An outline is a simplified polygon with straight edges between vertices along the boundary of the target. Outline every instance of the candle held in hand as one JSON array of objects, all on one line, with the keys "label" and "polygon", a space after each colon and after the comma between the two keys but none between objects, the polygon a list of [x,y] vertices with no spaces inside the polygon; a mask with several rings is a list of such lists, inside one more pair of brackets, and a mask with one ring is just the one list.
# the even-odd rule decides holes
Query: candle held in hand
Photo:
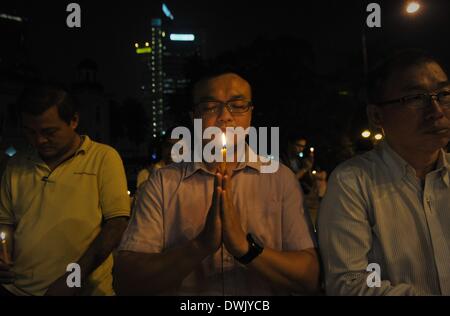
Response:
[{"label": "candle held in hand", "polygon": [[220,167],[220,172],[223,174],[225,174],[226,170],[226,155],[227,151],[226,146],[226,136],[224,132],[222,135],[222,146],[223,144],[221,151],[223,160]]},{"label": "candle held in hand", "polygon": [[0,234],[0,238],[2,246],[2,249],[3,259],[6,264],[10,264],[11,262],[9,258],[8,252],[7,249],[6,235],[5,232],[1,232]]}]

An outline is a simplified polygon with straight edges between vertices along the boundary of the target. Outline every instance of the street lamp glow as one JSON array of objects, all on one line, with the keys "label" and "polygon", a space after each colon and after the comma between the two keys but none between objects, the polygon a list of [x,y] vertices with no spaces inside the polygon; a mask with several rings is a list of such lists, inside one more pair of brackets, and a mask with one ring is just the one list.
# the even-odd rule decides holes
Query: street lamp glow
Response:
[{"label": "street lamp glow", "polygon": [[379,133],[378,133],[374,136],[375,140],[377,140],[378,141],[383,139],[383,135]]},{"label": "street lamp glow", "polygon": [[412,1],[407,4],[406,10],[408,14],[413,14],[419,11],[420,7],[421,7],[419,3],[415,1]]},{"label": "street lamp glow", "polygon": [[368,130],[364,130],[361,134],[362,137],[365,138],[369,138],[371,136],[371,132]]}]

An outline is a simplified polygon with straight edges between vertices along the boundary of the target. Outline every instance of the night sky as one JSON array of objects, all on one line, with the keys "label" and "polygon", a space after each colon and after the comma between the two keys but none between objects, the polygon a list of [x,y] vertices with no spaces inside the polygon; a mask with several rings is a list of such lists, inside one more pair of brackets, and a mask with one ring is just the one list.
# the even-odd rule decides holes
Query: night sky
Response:
[{"label": "night sky", "polygon": [[[154,1],[78,1],[82,10],[82,29],[68,29],[64,23],[68,14],[65,9],[69,1],[10,1],[0,5],[2,10],[27,17],[29,21],[26,34],[26,44],[29,63],[37,66],[44,76],[70,82],[75,79],[77,64],[86,57],[96,61],[99,67],[99,80],[105,87],[105,91],[118,97],[137,96],[139,83],[139,65],[134,50],[134,42],[148,40],[150,36],[150,20],[161,7]],[[361,33],[367,14],[365,10],[366,4],[373,1],[350,0],[346,1],[331,0],[323,1],[242,1],[166,0],[167,4],[175,17],[175,27],[181,31],[202,30],[206,37],[205,57],[210,58],[249,44],[257,38],[269,39],[286,36],[304,39],[310,42],[316,55],[318,73],[327,74],[344,68],[349,59],[361,54]],[[378,1],[382,8],[382,29],[364,29],[367,33],[369,60],[371,64],[379,53],[397,47],[419,47],[430,51],[448,63],[450,52],[448,41],[450,34],[450,22],[448,18],[450,11],[450,1],[444,0],[422,1],[424,8],[418,16],[410,17],[402,15],[403,1]]]}]

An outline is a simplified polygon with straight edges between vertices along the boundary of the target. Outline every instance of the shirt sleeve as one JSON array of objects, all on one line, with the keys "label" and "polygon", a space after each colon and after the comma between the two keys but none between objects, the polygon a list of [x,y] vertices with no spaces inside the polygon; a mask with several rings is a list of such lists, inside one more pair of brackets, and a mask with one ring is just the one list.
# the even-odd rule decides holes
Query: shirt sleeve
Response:
[{"label": "shirt sleeve", "polygon": [[327,295],[416,295],[413,285],[401,284],[394,286],[387,280],[381,280],[379,287],[369,287],[367,281],[373,271],[366,271],[369,264],[368,255],[372,246],[372,235],[371,226],[367,214],[368,205],[367,200],[363,193],[361,181],[358,181],[357,171],[351,167],[339,168],[331,175],[326,195],[322,201],[319,212],[318,225],[319,244],[325,277]]},{"label": "shirt sleeve", "polygon": [[119,251],[130,251],[144,253],[158,253],[162,251],[164,243],[163,226],[163,207],[162,182],[160,172],[156,170],[150,177],[140,188],[128,227],[123,236]]},{"label": "shirt sleeve", "polygon": [[124,216],[130,216],[130,198],[128,194],[126,177],[124,167],[121,159],[119,155],[115,150],[111,149],[105,155],[101,167],[99,175],[99,195],[102,212],[104,219],[107,220],[115,217]]},{"label": "shirt sleeve", "polygon": [[4,172],[1,178],[0,191],[0,224],[9,225],[14,225],[14,215],[12,203],[11,186],[11,171],[9,165]]},{"label": "shirt sleeve", "polygon": [[310,217],[305,211],[303,203],[303,194],[299,183],[292,172],[286,167],[285,170],[283,195],[282,216],[282,225],[283,251],[290,251],[301,250],[311,248],[315,248],[316,244],[314,240],[313,232]]}]

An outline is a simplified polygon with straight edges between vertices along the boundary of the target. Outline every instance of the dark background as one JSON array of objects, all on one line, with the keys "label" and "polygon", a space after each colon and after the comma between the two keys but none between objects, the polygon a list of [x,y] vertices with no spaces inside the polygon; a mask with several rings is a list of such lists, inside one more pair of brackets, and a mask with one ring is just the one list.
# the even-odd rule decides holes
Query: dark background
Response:
[{"label": "dark background", "polygon": [[[382,27],[370,29],[365,25],[367,4],[374,1],[349,0],[303,1],[167,0],[167,4],[175,17],[174,22],[179,30],[203,33],[203,60],[222,65],[228,64],[237,69],[249,80],[253,88],[255,105],[254,122],[256,126],[280,126],[283,135],[295,132],[307,135],[309,140],[318,150],[318,157],[325,169],[331,170],[343,158],[339,158],[346,145],[357,150],[367,148],[360,136],[361,129],[368,128],[361,89],[364,85],[362,35],[363,31],[367,39],[368,67],[372,66],[378,59],[402,48],[421,48],[438,57],[448,70],[450,61],[450,0],[420,1],[422,8],[419,14],[410,17],[404,13],[405,0],[378,1],[382,10]],[[9,80],[10,74],[56,80],[69,84],[76,80],[77,66],[85,58],[95,61],[98,71],[98,81],[109,95],[125,109],[138,109],[140,64],[134,52],[134,42],[148,40],[151,17],[160,14],[160,1],[80,1],[82,27],[71,29],[66,26],[66,6],[71,1],[1,1],[0,11],[26,17],[21,43],[11,44],[0,39],[1,50],[12,52],[12,58],[1,60],[0,67],[3,80]],[[140,115],[138,110],[121,110],[111,117],[110,129],[121,130],[132,125]],[[185,122],[189,99],[173,103],[171,115],[178,121]],[[109,143],[121,150],[113,137]],[[137,137],[134,142],[145,142],[145,139]],[[9,34],[7,29],[0,30],[4,34]],[[137,128],[134,133],[139,134],[141,130]]]}]

